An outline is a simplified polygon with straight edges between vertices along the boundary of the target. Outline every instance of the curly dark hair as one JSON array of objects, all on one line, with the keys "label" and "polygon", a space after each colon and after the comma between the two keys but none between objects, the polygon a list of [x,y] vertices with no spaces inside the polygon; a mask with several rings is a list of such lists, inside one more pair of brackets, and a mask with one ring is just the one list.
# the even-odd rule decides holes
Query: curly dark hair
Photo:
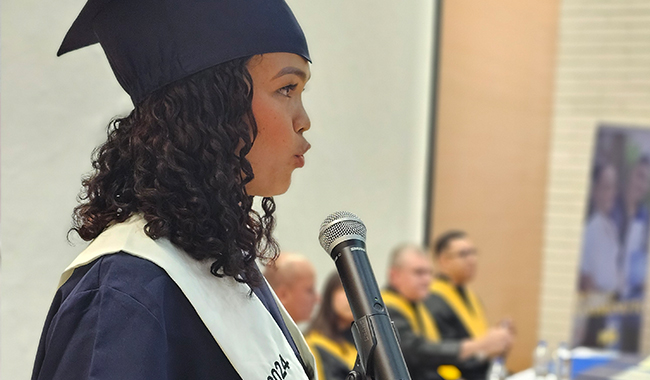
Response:
[{"label": "curly dark hair", "polygon": [[94,150],[92,162],[93,170],[83,181],[78,206],[74,209],[72,229],[84,240],[93,240],[112,223],[123,222],[135,213],[141,214],[146,221],[145,233],[153,239],[166,238],[197,260],[212,260],[211,273],[216,276],[229,276],[255,287],[262,279],[255,263],[256,258],[271,260],[277,257],[279,248],[272,236],[275,206],[273,198],[262,198],[263,216],[252,209],[253,197],[247,194],[245,185],[253,179],[253,169],[245,156],[250,150],[257,135],[257,127],[252,111],[253,83],[247,68],[249,57],[220,64],[163,87],[149,95],[126,117],[114,119],[107,128],[108,140]]}]

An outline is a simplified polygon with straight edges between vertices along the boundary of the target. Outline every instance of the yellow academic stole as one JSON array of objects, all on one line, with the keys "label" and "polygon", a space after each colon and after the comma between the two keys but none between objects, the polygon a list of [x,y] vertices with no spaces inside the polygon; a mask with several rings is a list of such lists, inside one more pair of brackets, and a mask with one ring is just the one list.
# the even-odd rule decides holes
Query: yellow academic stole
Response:
[{"label": "yellow academic stole", "polygon": [[350,370],[352,370],[356,361],[357,351],[354,345],[346,341],[340,342],[336,342],[322,334],[316,331],[312,331],[304,338],[311,349],[315,358],[318,375],[319,380],[326,380],[322,360],[319,353],[316,348],[320,347],[334,356],[347,365]]},{"label": "yellow academic stole", "polygon": [[444,299],[456,314],[472,337],[479,337],[485,334],[488,328],[488,323],[481,305],[476,295],[470,289],[466,288],[466,294],[469,302],[474,312],[470,311],[462,298],[456,289],[454,285],[446,281],[437,279],[432,282],[430,289],[433,294],[437,294]]},{"label": "yellow academic stole", "polygon": [[[411,327],[415,334],[425,337],[434,342],[440,341],[440,335],[433,319],[424,305],[420,302],[416,303],[415,309],[411,303],[401,296],[390,290],[383,290],[381,294],[386,306],[392,308],[397,309],[400,313],[406,317]],[[422,327],[418,322],[418,317],[422,324]]]},{"label": "yellow academic stole", "polygon": [[[411,303],[401,296],[390,290],[383,290],[382,295],[383,301],[387,307],[397,309],[401,314],[405,316],[415,334],[422,336],[433,342],[440,342],[440,337],[439,332],[435,323],[429,312],[421,302],[416,303],[415,308]],[[438,367],[437,371],[445,380],[453,380],[461,378],[461,374],[457,367],[450,365],[442,365]],[[419,316],[422,326],[417,321]]]}]

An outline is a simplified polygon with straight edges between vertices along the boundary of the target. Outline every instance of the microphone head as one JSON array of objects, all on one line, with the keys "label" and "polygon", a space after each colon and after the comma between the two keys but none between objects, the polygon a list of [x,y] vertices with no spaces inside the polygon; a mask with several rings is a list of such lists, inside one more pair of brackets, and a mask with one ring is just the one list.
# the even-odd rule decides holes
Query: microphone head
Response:
[{"label": "microphone head", "polygon": [[353,239],[362,240],[365,244],[366,236],[366,228],[363,222],[355,214],[345,211],[339,211],[329,215],[321,225],[319,233],[319,240],[321,245],[326,252],[331,255],[333,248],[343,241]]}]

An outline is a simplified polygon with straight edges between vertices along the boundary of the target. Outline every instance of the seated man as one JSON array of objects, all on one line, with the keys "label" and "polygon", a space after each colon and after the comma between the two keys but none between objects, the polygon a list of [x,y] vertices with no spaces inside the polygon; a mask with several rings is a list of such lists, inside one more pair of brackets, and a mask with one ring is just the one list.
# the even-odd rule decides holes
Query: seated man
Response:
[{"label": "seated man", "polygon": [[464,379],[485,379],[489,366],[487,359],[505,355],[510,348],[514,337],[513,327],[511,321],[505,320],[500,323],[498,327],[490,329],[481,304],[477,297],[466,285],[475,277],[477,263],[476,256],[476,249],[463,231],[450,231],[440,236],[434,245],[434,258],[437,272],[434,280],[431,284],[430,293],[424,302],[427,308],[433,317],[440,332],[441,339],[445,341],[482,341],[486,343],[475,353],[475,359],[461,363],[459,367]]},{"label": "seated man", "polygon": [[310,318],[314,307],[319,299],[315,289],[315,271],[313,266],[308,259],[301,255],[292,253],[281,253],[277,260],[266,267],[263,274],[283,305],[289,314],[296,323],[307,322]]},{"label": "seated man", "polygon": [[[483,360],[485,356],[500,352],[510,345],[511,336],[502,329],[490,330],[482,339],[461,339],[447,340],[441,339],[442,333],[422,302],[429,295],[429,287],[433,276],[431,260],[421,248],[413,245],[405,245],[397,248],[391,254],[389,267],[389,287],[382,292],[382,296],[400,337],[400,345],[412,378],[414,380],[441,379],[457,379],[462,375],[456,367],[472,362],[477,362],[476,356]],[[468,380],[476,377],[463,377]]]}]

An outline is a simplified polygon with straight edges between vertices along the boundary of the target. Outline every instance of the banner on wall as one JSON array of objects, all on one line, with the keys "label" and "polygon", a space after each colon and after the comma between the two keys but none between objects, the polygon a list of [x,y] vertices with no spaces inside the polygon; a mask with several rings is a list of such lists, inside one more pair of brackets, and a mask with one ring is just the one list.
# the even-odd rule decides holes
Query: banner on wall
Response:
[{"label": "banner on wall", "polygon": [[611,125],[603,125],[598,128],[592,164],[579,269],[578,296],[573,336],[573,345],[617,350],[634,353],[639,352],[643,318],[643,305],[646,291],[648,259],[648,239],[650,223],[650,129],[631,128]]}]

